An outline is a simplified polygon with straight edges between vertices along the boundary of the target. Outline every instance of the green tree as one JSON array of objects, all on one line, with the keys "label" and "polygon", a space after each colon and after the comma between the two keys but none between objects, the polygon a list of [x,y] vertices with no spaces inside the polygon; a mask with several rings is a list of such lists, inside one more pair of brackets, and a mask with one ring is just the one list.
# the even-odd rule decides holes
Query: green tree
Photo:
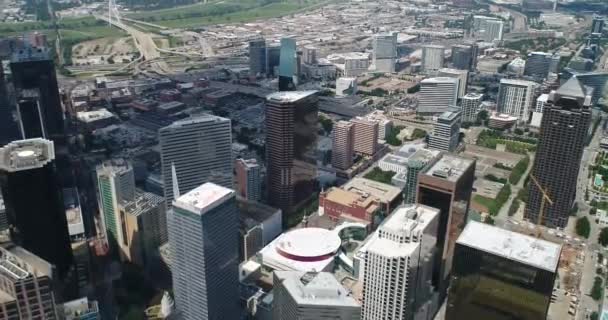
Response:
[{"label": "green tree", "polygon": [[599,319],[599,315],[598,312],[594,311],[593,311],[590,316],[590,320],[597,320]]},{"label": "green tree", "polygon": [[586,216],[578,219],[576,223],[576,231],[577,235],[582,236],[580,237],[588,238],[590,233],[590,223],[587,217]]},{"label": "green tree", "polygon": [[608,246],[608,227],[605,227],[601,229],[598,241],[599,245],[600,244],[603,246]]},{"label": "green tree", "polygon": [[600,276],[596,276],[594,280],[594,282],[590,295],[594,300],[598,301],[602,299],[603,293],[603,280]]},{"label": "green tree", "polygon": [[589,209],[589,214],[592,215],[596,215],[597,213],[597,208],[595,207],[591,207],[590,211]]},{"label": "green tree", "polygon": [[366,174],[365,174],[364,178],[375,181],[387,184],[391,184],[391,181],[392,177],[397,173],[393,171],[384,171],[378,167],[374,167],[373,169]]},{"label": "green tree", "polygon": [[493,217],[489,215],[487,215],[484,220],[484,223],[492,225],[496,224],[495,223],[495,221]]}]

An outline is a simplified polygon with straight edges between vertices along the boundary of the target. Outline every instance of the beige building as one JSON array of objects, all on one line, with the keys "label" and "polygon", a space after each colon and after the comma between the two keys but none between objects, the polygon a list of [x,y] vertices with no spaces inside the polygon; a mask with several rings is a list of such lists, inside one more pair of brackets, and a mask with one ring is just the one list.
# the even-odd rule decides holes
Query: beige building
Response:
[{"label": "beige building", "polygon": [[354,124],[354,151],[361,154],[370,156],[374,154],[377,149],[378,131],[378,123],[375,121],[371,121],[363,119],[354,119],[350,122]]},{"label": "beige building", "polygon": [[332,166],[337,169],[345,170],[351,167],[353,163],[354,145],[354,124],[346,121],[340,121],[335,124],[333,132],[334,134],[333,141],[332,162]]}]

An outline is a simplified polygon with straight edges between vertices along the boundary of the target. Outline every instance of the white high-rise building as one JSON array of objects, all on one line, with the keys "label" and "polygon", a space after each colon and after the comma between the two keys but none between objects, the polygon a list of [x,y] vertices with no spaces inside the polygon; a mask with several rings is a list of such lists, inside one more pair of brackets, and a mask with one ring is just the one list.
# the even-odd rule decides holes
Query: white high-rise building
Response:
[{"label": "white high-rise building", "polygon": [[537,85],[535,82],[522,80],[506,79],[502,79],[500,83],[497,101],[497,106],[498,112],[516,117],[517,117],[519,122],[527,122],[529,119],[532,106],[534,102],[534,96]]},{"label": "white high-rise building", "polygon": [[483,95],[476,93],[468,93],[463,97],[461,101],[462,121],[465,122],[475,122],[477,119],[477,115],[480,110],[481,102]]},{"label": "white high-rise building", "polygon": [[273,314],[273,320],[306,320],[310,319],[321,320],[359,320],[361,315],[361,309],[358,303],[352,296],[336,279],[331,273],[327,272],[275,271],[273,282],[274,286]]},{"label": "white high-rise building", "polygon": [[397,45],[397,33],[389,33],[387,34],[379,34],[374,36],[373,49],[373,62],[376,71],[390,73],[395,72],[395,67],[397,56],[396,43]]},{"label": "white high-rise building", "polygon": [[375,232],[355,255],[355,266],[364,267],[359,273],[359,278],[363,283],[362,320],[393,319],[412,319],[415,314],[426,313],[425,308],[432,299],[434,289],[431,284],[433,264],[439,219],[439,210],[431,207],[420,205],[405,205],[396,209],[386,218]]},{"label": "white high-rise building", "polygon": [[458,87],[458,99],[462,98],[466,93],[467,89],[468,75],[468,70],[455,69],[449,68],[443,68],[439,70],[438,77],[446,77],[455,78],[459,80]]},{"label": "white high-rise building", "polygon": [[549,96],[549,94],[542,94],[537,98],[536,103],[536,104],[534,112],[542,113],[543,111],[543,109],[548,100]]},{"label": "white high-rise building", "polygon": [[159,130],[159,138],[161,153],[162,176],[164,184],[164,196],[169,207],[174,198],[174,188],[172,180],[172,169],[174,165],[181,195],[207,182],[212,182],[232,189],[233,163],[231,145],[231,120],[211,115],[203,115],[195,117],[177,121],[170,125]]},{"label": "white high-rise building", "polygon": [[239,319],[240,311],[239,305],[238,268],[238,211],[235,194],[233,190],[211,183],[206,183],[177,198],[168,214],[169,242],[172,254],[172,264],[171,269],[176,308],[182,320],[216,319]]},{"label": "white high-rise building", "polygon": [[503,36],[504,22],[498,18],[486,16],[474,16],[473,21],[472,31],[475,38],[481,40],[488,42],[492,42],[495,40],[502,40]]},{"label": "white high-rise building", "polygon": [[445,47],[440,45],[424,45],[422,48],[422,69],[427,72],[431,72],[436,71],[444,67],[444,57]]},{"label": "white high-rise building", "polygon": [[420,91],[418,99],[418,103],[417,112],[424,115],[429,115],[440,114],[446,111],[451,107],[456,106],[458,94],[458,86],[459,80],[455,78],[443,77],[438,77],[436,78],[429,78],[425,79],[420,82]]},{"label": "white high-rise building", "polygon": [[432,132],[429,137],[428,148],[443,151],[453,152],[457,148],[459,136],[461,116],[461,111],[447,111],[441,114],[437,119]]}]

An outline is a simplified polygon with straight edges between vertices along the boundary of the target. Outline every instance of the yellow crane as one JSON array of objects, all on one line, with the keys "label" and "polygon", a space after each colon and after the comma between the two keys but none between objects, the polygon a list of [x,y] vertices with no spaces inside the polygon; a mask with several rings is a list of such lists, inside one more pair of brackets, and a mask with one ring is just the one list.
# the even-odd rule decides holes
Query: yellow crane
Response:
[{"label": "yellow crane", "polygon": [[541,228],[542,220],[544,216],[544,211],[545,201],[548,201],[550,205],[554,204],[552,200],[549,196],[547,191],[542,187],[538,181],[534,176],[531,172],[529,175],[531,179],[538,188],[542,194],[542,199],[540,207],[540,210],[538,215],[536,225],[537,223],[536,230],[536,237],[539,239],[542,233]]}]

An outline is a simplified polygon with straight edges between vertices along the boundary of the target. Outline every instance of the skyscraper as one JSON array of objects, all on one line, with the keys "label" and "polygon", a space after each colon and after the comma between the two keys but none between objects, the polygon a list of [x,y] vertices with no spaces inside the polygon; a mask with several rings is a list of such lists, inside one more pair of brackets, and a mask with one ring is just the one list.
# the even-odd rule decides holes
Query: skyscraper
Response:
[{"label": "skyscraper", "polygon": [[489,225],[471,221],[466,227],[458,239],[456,244],[452,280],[447,301],[446,320],[477,319],[511,319],[542,320],[546,319],[557,274],[561,245],[506,230]]},{"label": "skyscraper", "polygon": [[297,71],[296,50],[296,40],[293,38],[282,38],[281,41],[280,53],[279,74],[279,91],[292,91],[296,90],[297,79],[296,78]]},{"label": "skyscraper", "polygon": [[370,120],[357,118],[350,121],[353,125],[354,135],[354,146],[353,150],[358,153],[370,156],[374,155],[377,149],[378,139],[378,122]]},{"label": "skyscraper", "polygon": [[161,170],[164,183],[164,192],[166,203],[170,207],[174,197],[174,188],[172,176],[172,166],[175,168],[180,193],[183,194],[206,182],[212,182],[232,189],[233,161],[231,147],[231,123],[229,119],[206,114],[177,121],[170,125],[159,130],[159,139],[161,151]]},{"label": "skyscraper", "polygon": [[56,306],[56,301],[54,284],[61,282],[54,278],[53,266],[48,262],[20,247],[13,244],[6,244],[0,248],[0,293],[2,297],[0,301],[0,318],[6,320],[44,319],[48,320],[63,319],[58,317]]},{"label": "skyscraper", "polygon": [[10,102],[8,94],[7,86],[3,68],[0,68],[0,128],[3,128],[0,131],[0,145],[4,145],[10,142],[15,140],[19,140],[21,136],[18,129],[17,123],[14,118],[14,106]]},{"label": "skyscraper", "polygon": [[395,72],[395,67],[397,56],[397,51],[396,47],[397,41],[397,33],[389,33],[385,34],[379,34],[374,36],[373,45],[373,62],[376,71],[390,73]]},{"label": "skyscraper", "polygon": [[183,320],[200,320],[239,319],[240,309],[238,303],[239,292],[238,283],[238,212],[234,190],[211,183],[206,183],[177,198],[174,202],[172,210],[168,213],[169,231],[169,242],[173,253],[171,267],[176,308]]},{"label": "skyscraper", "polygon": [[468,71],[464,70],[448,68],[443,68],[439,70],[438,77],[446,77],[455,78],[459,80],[458,87],[458,99],[462,98],[466,93],[467,89],[468,75]]},{"label": "skyscraper", "polygon": [[408,158],[407,165],[407,175],[406,184],[404,192],[404,203],[409,204],[416,202],[417,196],[418,173],[422,171],[426,165],[439,155],[440,151],[436,150],[421,149],[416,151],[413,155]]},{"label": "skyscraper", "polygon": [[[557,90],[551,93],[547,102],[544,107],[541,124],[539,144],[531,174],[535,177],[554,203],[545,202],[541,223],[546,226],[564,228],[567,224],[570,210],[575,200],[578,174],[584,146],[591,119],[591,95],[575,78],[571,78]],[[542,194],[535,184],[531,182],[530,186],[529,197],[524,216],[527,220],[537,223],[542,199]]]},{"label": "skyscraper", "polygon": [[446,153],[442,153],[432,161],[418,174],[417,203],[438,208],[440,212],[437,240],[437,251],[439,258],[434,260],[432,286],[438,290],[442,299],[447,292],[455,242],[466,224],[468,217],[469,201],[472,193],[475,169],[475,160],[469,159]]},{"label": "skyscraper", "polygon": [[449,110],[450,107],[456,106],[458,94],[458,79],[445,77],[439,77],[437,78],[429,78],[425,79],[420,82],[420,91],[418,99],[417,112],[423,115],[437,115]]},{"label": "skyscraper", "polygon": [[333,132],[333,141],[332,162],[332,166],[337,169],[345,170],[351,167],[353,163],[354,147],[354,124],[347,121],[339,121],[334,125]]},{"label": "skyscraper", "polygon": [[452,46],[452,51],[451,55],[453,68],[463,70],[475,71],[477,62],[478,48],[476,44],[460,44]]},{"label": "skyscraper", "polygon": [[496,40],[501,41],[503,38],[503,34],[504,22],[501,20],[487,20],[485,24],[485,29],[483,34],[482,39],[487,42],[492,42]]},{"label": "skyscraper", "polygon": [[53,142],[39,138],[11,142],[0,149],[0,188],[2,192],[7,214],[11,227],[13,241],[43,259],[55,265],[61,278],[67,274],[71,267],[73,259],[62,193],[56,176],[55,161],[55,154]]},{"label": "skyscraper", "polygon": [[436,245],[440,210],[431,207],[411,204],[403,206],[396,209],[386,218],[357,254],[362,260],[363,270],[359,279],[363,281],[363,298],[361,310],[362,320],[391,319],[398,319],[411,320],[418,314],[427,314],[433,312],[424,307],[430,302],[435,291],[432,287],[433,260],[436,255]]},{"label": "skyscraper", "polygon": [[249,42],[249,67],[251,76],[257,76],[266,73],[266,41],[263,39],[257,39]]},{"label": "skyscraper", "polygon": [[523,122],[527,122],[530,116],[532,106],[534,102],[535,91],[537,84],[531,81],[507,79],[502,79],[500,83],[497,101],[497,108],[500,113],[507,114],[518,118],[518,121]]},{"label": "skyscraper", "polygon": [[125,243],[127,239],[122,238],[126,231],[123,228],[120,218],[120,206],[122,202],[134,201],[136,193],[133,168],[130,163],[123,159],[114,159],[105,162],[97,167],[97,178],[99,194],[99,205],[105,227],[106,238],[113,249],[117,249],[119,244]]},{"label": "skyscraper", "polygon": [[437,119],[434,125],[433,131],[429,137],[428,146],[431,149],[436,149],[436,150],[452,152],[458,147],[461,117],[461,111],[454,109],[456,110],[443,112]]},{"label": "skyscraper", "polygon": [[260,170],[260,165],[258,164],[256,159],[237,159],[235,169],[239,196],[252,201],[260,201],[262,197]]},{"label": "skyscraper", "polygon": [[593,17],[591,29],[591,33],[602,33],[604,29],[605,25],[605,19],[603,16],[595,15]]},{"label": "skyscraper", "polygon": [[10,65],[16,95],[21,133],[24,139],[35,138],[43,138],[52,140],[56,144],[56,148],[64,144],[64,127],[63,112],[60,99],[54,64],[46,49],[34,48],[29,47],[15,52]]},{"label": "skyscraper", "polygon": [[315,188],[316,180],[316,161],[315,156],[318,119],[318,98],[315,91],[298,91],[296,92],[281,92],[268,95],[266,103],[266,147],[268,200],[271,205],[280,209],[287,215],[291,214],[300,204],[310,198]]},{"label": "skyscraper", "polygon": [[582,85],[591,87],[593,89],[591,93],[592,97],[591,104],[596,104],[599,100],[600,97],[604,97],[608,92],[608,72],[600,72],[578,73],[574,72],[572,76],[577,78]]},{"label": "skyscraper", "polygon": [[461,101],[462,119],[463,122],[468,122],[472,123],[477,120],[477,116],[480,110],[482,96],[484,95],[476,93],[468,93],[463,97]]},{"label": "skyscraper", "polygon": [[[530,76],[542,79],[546,78],[550,71],[556,72],[556,67],[552,54],[544,52],[530,52],[526,61],[524,72],[524,75]],[[553,70],[551,70],[552,64],[553,66]]]},{"label": "skyscraper", "polygon": [[422,69],[427,72],[433,72],[443,68],[444,64],[444,55],[445,47],[438,45],[424,45],[422,48]]},{"label": "skyscraper", "polygon": [[324,320],[360,320],[360,306],[348,291],[336,279],[332,273],[326,272],[275,271],[273,283],[273,320],[303,320],[307,319]]}]

